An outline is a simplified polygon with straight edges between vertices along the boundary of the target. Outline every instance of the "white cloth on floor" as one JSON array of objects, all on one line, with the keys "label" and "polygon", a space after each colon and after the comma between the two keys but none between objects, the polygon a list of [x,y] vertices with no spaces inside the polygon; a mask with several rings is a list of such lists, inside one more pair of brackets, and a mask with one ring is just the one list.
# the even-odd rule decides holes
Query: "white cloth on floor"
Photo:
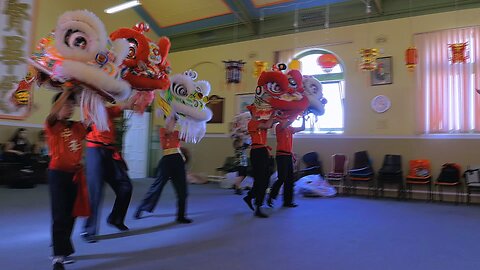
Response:
[{"label": "white cloth on floor", "polygon": [[337,192],[335,188],[328,183],[321,175],[315,174],[317,175],[308,175],[301,178],[295,182],[295,192],[306,197],[330,197],[335,196]]}]

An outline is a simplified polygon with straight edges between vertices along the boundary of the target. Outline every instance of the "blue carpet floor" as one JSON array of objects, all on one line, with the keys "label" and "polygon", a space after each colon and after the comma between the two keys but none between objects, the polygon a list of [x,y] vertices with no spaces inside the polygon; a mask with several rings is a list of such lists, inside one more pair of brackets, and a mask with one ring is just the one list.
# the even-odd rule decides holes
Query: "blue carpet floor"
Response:
[{"label": "blue carpet floor", "polygon": [[[155,212],[140,220],[132,220],[133,212],[152,180],[134,181],[134,193],[126,224],[132,229],[128,232],[121,233],[108,226],[105,221],[113,201],[112,192],[107,189],[103,208],[101,228],[101,241],[89,245],[79,238],[82,220],[78,220],[73,237],[77,262],[65,267],[70,270],[92,269],[105,270],[143,269],[168,270],[256,270],[265,269],[288,270],[304,269],[313,270],[405,270],[443,270],[451,269],[480,270],[480,207],[448,204],[369,199],[358,197],[341,197],[326,199],[297,198],[298,208],[294,209],[275,208],[266,210],[271,216],[267,219],[256,219],[238,195],[234,195],[232,190],[219,189],[216,184],[190,186],[189,217],[194,218],[194,223],[185,225],[175,224],[175,196],[172,188],[168,184]],[[29,270],[52,269],[48,257],[51,251],[49,247],[50,239],[49,231],[50,217],[47,186],[41,185],[33,189],[19,190],[0,187],[0,269]]]}]

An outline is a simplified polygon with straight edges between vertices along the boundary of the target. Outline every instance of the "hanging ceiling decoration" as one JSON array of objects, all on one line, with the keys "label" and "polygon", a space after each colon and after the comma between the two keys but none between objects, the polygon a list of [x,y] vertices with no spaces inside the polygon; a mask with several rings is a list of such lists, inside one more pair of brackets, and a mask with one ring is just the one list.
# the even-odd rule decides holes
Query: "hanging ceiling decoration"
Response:
[{"label": "hanging ceiling decoration", "polygon": [[371,71],[375,69],[377,65],[377,64],[376,60],[379,53],[379,50],[375,48],[368,48],[366,49],[361,49],[360,52],[361,58],[360,65],[360,69],[366,71]]},{"label": "hanging ceiling decoration", "polygon": [[449,44],[448,46],[450,50],[450,58],[451,64],[461,63],[465,63],[466,61],[469,57],[467,48],[468,42],[465,42],[461,43]]},{"label": "hanging ceiling decoration", "polygon": [[323,54],[318,57],[317,60],[317,64],[321,67],[324,72],[329,73],[332,71],[335,66],[337,66],[338,62],[338,59],[332,54],[330,54],[326,53],[328,54]]},{"label": "hanging ceiling decoration", "polygon": [[405,55],[405,64],[407,68],[409,71],[413,71],[415,69],[417,62],[418,58],[417,53],[417,49],[414,47],[410,47],[406,50]]},{"label": "hanging ceiling decoration", "polygon": [[226,74],[226,80],[228,84],[233,83],[237,84],[240,83],[241,79],[241,74],[243,70],[243,67],[246,62],[244,62],[241,60],[236,61],[230,60],[221,62],[225,63]]}]

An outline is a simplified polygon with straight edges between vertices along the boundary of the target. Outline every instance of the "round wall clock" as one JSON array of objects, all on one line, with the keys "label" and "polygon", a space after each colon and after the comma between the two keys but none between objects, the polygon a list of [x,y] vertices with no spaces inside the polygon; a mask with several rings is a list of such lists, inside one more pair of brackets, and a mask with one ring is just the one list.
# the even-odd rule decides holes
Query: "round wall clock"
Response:
[{"label": "round wall clock", "polygon": [[382,95],[377,95],[379,96],[374,97],[371,102],[371,107],[374,111],[378,113],[382,113],[386,111],[391,107],[391,103],[390,99],[386,96]]}]

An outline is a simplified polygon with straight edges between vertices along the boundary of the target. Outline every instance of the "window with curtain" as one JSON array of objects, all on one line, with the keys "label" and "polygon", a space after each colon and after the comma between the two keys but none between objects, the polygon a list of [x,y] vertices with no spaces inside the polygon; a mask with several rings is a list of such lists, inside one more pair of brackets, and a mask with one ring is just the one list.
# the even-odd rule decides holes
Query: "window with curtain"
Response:
[{"label": "window with curtain", "polygon": [[[418,50],[419,59],[417,67],[417,92],[416,97],[418,112],[417,128],[420,133],[427,134],[457,134],[480,133],[480,94],[476,93],[476,89],[480,89],[479,71],[480,27],[469,27],[467,28],[445,30],[415,35],[415,44]],[[468,57],[465,63],[458,63],[452,64],[451,60],[452,54],[448,44],[467,42],[466,54]]]},{"label": "window with curtain", "polygon": [[[343,133],[344,129],[344,74],[340,59],[336,55],[339,63],[329,72],[325,72],[318,64],[316,59],[323,54],[334,54],[328,51],[320,49],[309,49],[295,55],[293,59],[297,59],[301,62],[302,70],[301,69],[302,75],[311,75],[321,81],[323,88],[323,95],[328,101],[325,107],[325,114],[321,116],[316,116],[310,113],[307,117],[306,128],[302,133],[318,133],[339,134]],[[301,126],[301,121],[297,120],[291,125],[297,127]]]}]

